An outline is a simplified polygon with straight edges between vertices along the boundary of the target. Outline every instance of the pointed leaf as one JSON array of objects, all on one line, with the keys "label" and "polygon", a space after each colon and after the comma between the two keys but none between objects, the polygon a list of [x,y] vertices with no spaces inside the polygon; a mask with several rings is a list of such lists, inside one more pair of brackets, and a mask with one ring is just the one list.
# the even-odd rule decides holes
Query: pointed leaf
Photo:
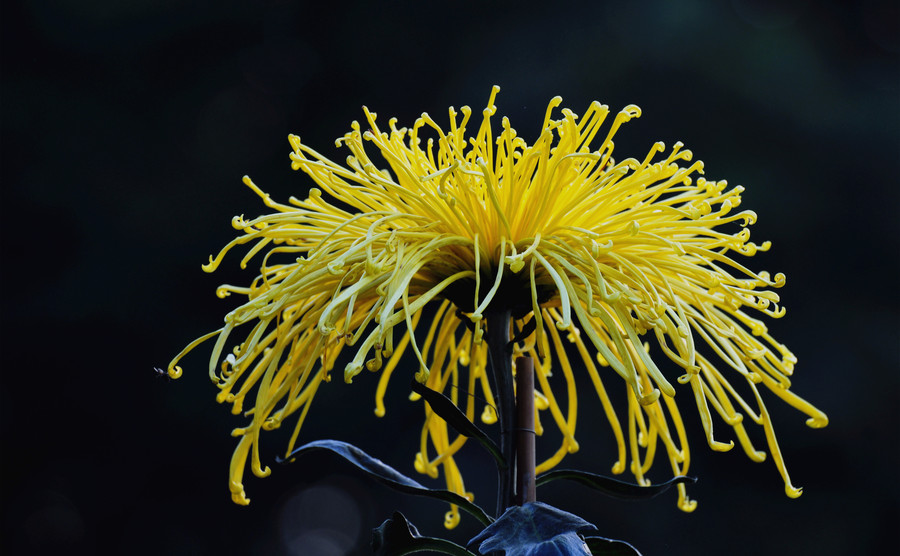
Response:
[{"label": "pointed leaf", "polygon": [[431,551],[460,556],[476,556],[463,547],[445,539],[421,536],[415,526],[406,520],[402,513],[396,511],[392,517],[373,530],[372,550],[375,556],[401,556],[417,552]]},{"label": "pointed leaf", "polygon": [[536,486],[541,486],[554,480],[565,479],[574,481],[600,491],[607,495],[620,499],[643,500],[652,498],[664,492],[677,484],[687,482],[696,482],[696,478],[685,476],[680,476],[663,483],[647,486],[643,486],[596,474],[582,471],[562,469],[548,472],[537,477],[535,482]]},{"label": "pointed leaf", "polygon": [[411,387],[413,391],[422,396],[431,407],[435,413],[462,435],[476,440],[491,453],[504,470],[507,466],[501,451],[497,445],[454,404],[450,398],[418,382],[413,379]]},{"label": "pointed leaf", "polygon": [[319,450],[327,450],[339,455],[378,481],[396,490],[409,494],[434,498],[457,505],[474,516],[484,525],[490,524],[492,520],[480,507],[460,495],[450,491],[437,489],[430,489],[366,453],[352,444],[336,440],[317,440],[297,448],[283,460],[279,459],[280,463],[309,452]]},{"label": "pointed leaf", "polygon": [[590,551],[579,534],[589,532],[597,532],[595,526],[575,515],[540,502],[531,502],[523,505],[510,507],[496,521],[470,540],[468,544],[469,548],[477,544],[480,553],[487,554],[493,551],[502,551],[507,556],[592,556]]},{"label": "pointed leaf", "polygon": [[641,556],[640,552],[627,542],[601,537],[587,537],[583,540],[590,550],[591,556]]},{"label": "pointed leaf", "polygon": [[517,332],[507,345],[507,351],[512,353],[514,345],[517,343],[522,342],[536,330],[536,319],[533,318],[525,323],[521,330]]}]

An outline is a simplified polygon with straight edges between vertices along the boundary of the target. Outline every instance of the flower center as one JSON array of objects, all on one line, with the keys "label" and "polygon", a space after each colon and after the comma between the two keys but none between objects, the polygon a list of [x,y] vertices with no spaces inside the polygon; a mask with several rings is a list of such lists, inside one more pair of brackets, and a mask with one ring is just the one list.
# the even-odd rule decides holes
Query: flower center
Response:
[{"label": "flower center", "polygon": [[[503,276],[498,289],[488,305],[489,310],[499,310],[506,309],[510,310],[514,319],[524,318],[533,309],[532,304],[531,285],[527,272],[514,273],[506,271]],[[441,292],[442,296],[450,301],[463,313],[472,313],[476,310],[474,294],[476,283],[475,278],[464,278],[453,283]],[[540,276],[536,276],[536,292],[539,305],[543,305],[553,297],[553,286],[541,284]],[[495,277],[491,272],[481,271],[480,301],[487,293]]]}]

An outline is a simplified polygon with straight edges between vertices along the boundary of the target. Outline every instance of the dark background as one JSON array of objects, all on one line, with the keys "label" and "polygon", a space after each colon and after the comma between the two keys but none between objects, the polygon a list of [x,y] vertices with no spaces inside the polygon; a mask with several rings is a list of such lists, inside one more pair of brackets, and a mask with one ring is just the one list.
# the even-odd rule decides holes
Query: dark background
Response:
[{"label": "dark background", "polygon": [[[0,462],[3,554],[364,554],[370,530],[398,507],[427,534],[442,534],[443,503],[398,497],[327,456],[311,456],[264,479],[247,478],[250,507],[232,505],[226,485],[232,428],[244,422],[216,403],[205,369],[210,344],[184,360],[185,377],[172,383],[153,376],[187,341],[217,327],[232,304],[214,297],[216,284],[251,280],[255,267],[241,273],[234,255],[211,277],[199,266],[232,237],[231,216],[260,214],[265,208],[239,180],[246,173],[277,199],[303,195],[310,181],[289,168],[287,133],[342,161],[332,142],[362,116],[361,105],[409,126],[423,110],[444,123],[448,105],[483,108],[493,84],[501,85],[498,108],[526,138],[534,139],[549,99],[557,94],[578,114],[595,98],[617,110],[632,102],[645,114],[618,134],[616,155],[642,157],[654,140],[682,141],[707,163],[707,176],[747,186],[743,205],[760,213],[754,240],[773,239],[774,249],[747,264],[789,276],[781,294],[789,314],[769,327],[800,358],[793,389],[828,413],[832,423],[824,430],[807,430],[802,415],[772,397],[769,404],[792,477],[806,492],[797,500],[787,499],[773,463],[751,464],[740,451],[715,454],[706,447],[690,394],[681,389],[681,406],[692,435],[695,514],[682,514],[672,493],[642,504],[607,500],[566,484],[539,491],[539,498],[579,514],[609,535],[633,541],[645,554],[870,554],[897,541],[900,338],[898,332],[898,91],[898,6],[896,2],[732,2],[549,3],[537,10],[519,4],[335,2],[303,6],[288,2],[67,1],[2,3],[0,110],[2,334],[0,341]],[[337,380],[319,393],[301,437],[350,439],[408,474],[418,445],[421,407],[406,401],[405,377],[398,371],[385,419],[373,417],[375,375],[361,376],[350,387]],[[605,474],[612,464],[614,444],[591,393],[581,397],[580,450],[567,464]],[[460,463],[478,500],[492,506],[494,475],[478,449],[467,447]],[[284,435],[270,434],[262,456],[270,465],[284,447]],[[462,543],[478,529],[466,515],[453,537]],[[666,462],[658,460],[650,478],[668,478]]]}]

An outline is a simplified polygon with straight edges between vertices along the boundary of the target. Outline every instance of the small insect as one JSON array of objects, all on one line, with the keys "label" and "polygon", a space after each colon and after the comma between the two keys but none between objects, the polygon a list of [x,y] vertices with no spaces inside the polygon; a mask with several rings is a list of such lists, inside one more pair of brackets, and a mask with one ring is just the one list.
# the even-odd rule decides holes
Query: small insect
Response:
[{"label": "small insect", "polygon": [[157,378],[164,378],[168,381],[172,380],[168,373],[164,370],[160,368],[156,367],[153,368]]}]

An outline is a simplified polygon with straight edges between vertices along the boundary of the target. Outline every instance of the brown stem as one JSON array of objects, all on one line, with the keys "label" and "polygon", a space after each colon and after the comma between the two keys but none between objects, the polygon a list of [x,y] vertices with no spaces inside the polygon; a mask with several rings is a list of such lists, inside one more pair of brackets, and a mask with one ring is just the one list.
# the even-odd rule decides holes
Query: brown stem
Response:
[{"label": "brown stem", "polygon": [[516,395],[517,423],[515,428],[517,437],[516,448],[516,504],[521,505],[536,501],[535,484],[535,436],[534,375],[533,360],[529,357],[517,357],[516,362]]}]

